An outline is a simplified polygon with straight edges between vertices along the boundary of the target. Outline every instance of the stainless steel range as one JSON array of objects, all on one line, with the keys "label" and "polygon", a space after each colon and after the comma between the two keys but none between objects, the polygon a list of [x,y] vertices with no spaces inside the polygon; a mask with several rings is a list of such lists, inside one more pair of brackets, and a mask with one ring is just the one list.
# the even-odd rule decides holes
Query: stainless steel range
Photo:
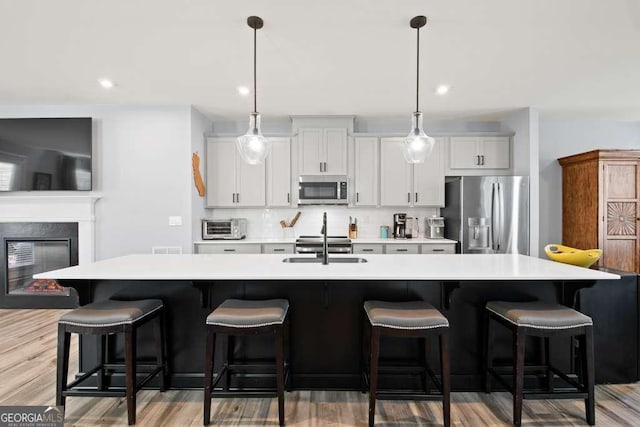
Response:
[{"label": "stainless steel range", "polygon": [[[300,236],[296,241],[296,253],[307,253],[322,254],[323,250],[323,236]],[[352,253],[352,241],[346,236],[327,236],[328,253],[335,254],[345,254]]]}]

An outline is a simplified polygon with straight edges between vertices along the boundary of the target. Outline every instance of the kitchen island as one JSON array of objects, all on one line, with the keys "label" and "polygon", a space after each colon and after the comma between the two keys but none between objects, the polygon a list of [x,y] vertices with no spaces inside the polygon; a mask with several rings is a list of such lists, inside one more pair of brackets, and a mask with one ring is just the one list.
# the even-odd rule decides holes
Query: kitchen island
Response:
[{"label": "kitchen island", "polygon": [[[359,369],[362,321],[362,302],[369,299],[396,300],[423,299],[440,308],[451,323],[452,386],[454,390],[480,389],[481,317],[484,304],[489,300],[525,301],[534,299],[558,302],[580,308],[583,296],[596,286],[610,286],[613,294],[626,278],[616,274],[575,267],[521,255],[366,255],[366,262],[350,263],[336,262],[331,264],[283,262],[289,255],[201,255],[131,255],[39,274],[36,278],[56,279],[77,291],[80,304],[108,298],[127,299],[162,298],[167,308],[171,386],[177,388],[201,387],[204,355],[204,324],[209,312],[227,298],[265,299],[270,298],[287,298],[290,302],[291,340],[291,368],[294,388],[357,389],[360,381]],[[261,359],[273,356],[269,338],[234,339],[233,354],[238,359]],[[408,359],[418,354],[418,341],[389,339],[382,342],[381,358]],[[569,340],[559,339],[552,353],[556,366],[570,368]],[[497,338],[494,354],[499,358],[510,359],[511,349],[507,330]],[[81,370],[94,365],[93,340],[82,340]],[[141,332],[139,355],[153,356],[151,337]],[[391,378],[381,380],[382,385],[419,384],[419,378]],[[122,342],[112,341],[108,351],[111,358],[118,358],[122,350]],[[528,346],[527,356],[536,360],[541,352],[537,342]],[[427,356],[436,367],[436,350]],[[259,384],[261,379],[245,379],[251,384]],[[621,334],[620,330],[607,330],[606,334]],[[606,310],[621,310],[620,306],[609,306]],[[637,335],[637,327],[624,333]],[[221,360],[222,349],[218,348],[217,361]],[[621,296],[622,302],[630,303],[627,296]],[[610,362],[610,358],[600,357],[600,361]],[[111,380],[117,384],[121,378],[115,377]],[[609,349],[615,359],[616,349]],[[626,376],[638,375],[636,370]],[[627,277],[626,283],[636,279]],[[596,355],[598,345],[596,330]],[[633,305],[637,311],[637,299]]]}]

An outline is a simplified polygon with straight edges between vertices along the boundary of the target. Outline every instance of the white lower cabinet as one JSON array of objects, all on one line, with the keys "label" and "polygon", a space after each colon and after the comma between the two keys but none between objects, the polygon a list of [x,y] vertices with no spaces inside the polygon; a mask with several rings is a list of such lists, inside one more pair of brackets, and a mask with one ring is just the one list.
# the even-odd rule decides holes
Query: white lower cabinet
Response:
[{"label": "white lower cabinet", "polygon": [[295,253],[295,249],[294,244],[262,244],[262,253],[267,254],[290,254]]},{"label": "white lower cabinet", "polygon": [[385,244],[385,254],[419,254],[419,245],[411,243],[405,244],[393,243],[395,244]]},{"label": "white lower cabinet", "polygon": [[353,243],[353,254],[384,254],[384,246],[381,244],[359,244]]},{"label": "white lower cabinet", "polygon": [[203,254],[261,254],[261,244],[237,244],[231,243],[229,244],[196,244],[196,253]]},{"label": "white lower cabinet", "polygon": [[421,244],[421,254],[455,254],[455,249],[456,243],[450,243],[448,244]]}]

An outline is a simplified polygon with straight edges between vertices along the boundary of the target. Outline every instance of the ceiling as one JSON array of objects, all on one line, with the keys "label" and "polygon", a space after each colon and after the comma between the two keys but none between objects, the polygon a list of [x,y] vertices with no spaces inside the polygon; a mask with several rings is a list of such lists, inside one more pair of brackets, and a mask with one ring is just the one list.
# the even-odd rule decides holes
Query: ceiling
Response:
[{"label": "ceiling", "polygon": [[[271,0],[267,1],[161,0],[0,0],[0,104],[44,104],[193,105],[212,118],[246,118],[250,108],[250,98],[238,96],[237,85],[251,85],[252,31],[246,24],[246,17],[255,14],[265,19],[265,27],[258,32],[258,109],[265,117],[295,114],[354,114],[364,116],[409,116],[415,101],[415,32],[407,23],[412,16],[424,13],[430,21],[421,33],[421,109],[430,117],[495,117],[509,110],[530,106],[538,108],[543,116],[640,120],[640,0],[420,0]],[[103,76],[114,80],[117,86],[107,92],[96,83]],[[435,95],[434,87],[443,82],[453,87],[447,96]]]}]

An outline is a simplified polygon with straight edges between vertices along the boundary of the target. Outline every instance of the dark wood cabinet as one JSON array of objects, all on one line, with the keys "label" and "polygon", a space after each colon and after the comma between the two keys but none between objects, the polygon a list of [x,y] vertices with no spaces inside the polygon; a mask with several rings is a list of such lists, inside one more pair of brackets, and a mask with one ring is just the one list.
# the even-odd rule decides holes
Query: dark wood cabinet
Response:
[{"label": "dark wood cabinet", "polygon": [[640,239],[638,225],[640,218],[640,150],[595,150],[558,159],[563,169],[563,244],[581,249],[599,248],[604,251],[598,266],[640,273]]}]

